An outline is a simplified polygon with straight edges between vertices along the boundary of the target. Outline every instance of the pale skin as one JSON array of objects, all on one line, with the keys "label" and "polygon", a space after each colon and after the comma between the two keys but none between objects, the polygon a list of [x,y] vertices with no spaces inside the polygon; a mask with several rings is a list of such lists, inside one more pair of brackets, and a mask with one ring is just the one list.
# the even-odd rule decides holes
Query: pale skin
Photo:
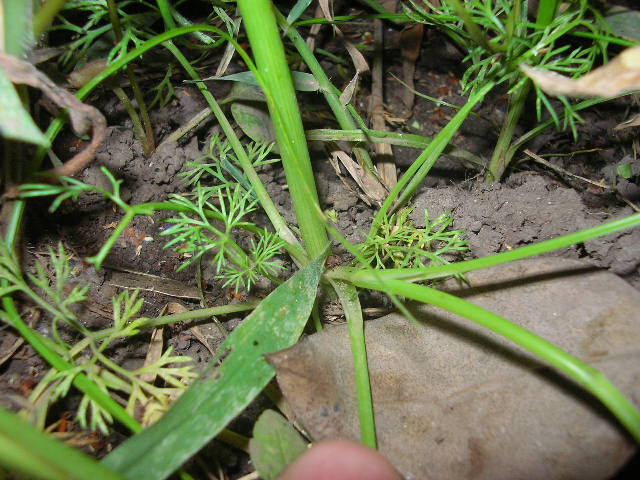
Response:
[{"label": "pale skin", "polygon": [[354,442],[342,440],[333,440],[318,443],[313,446],[287,468],[278,480],[402,480],[402,476],[398,473],[387,459],[375,450]]}]

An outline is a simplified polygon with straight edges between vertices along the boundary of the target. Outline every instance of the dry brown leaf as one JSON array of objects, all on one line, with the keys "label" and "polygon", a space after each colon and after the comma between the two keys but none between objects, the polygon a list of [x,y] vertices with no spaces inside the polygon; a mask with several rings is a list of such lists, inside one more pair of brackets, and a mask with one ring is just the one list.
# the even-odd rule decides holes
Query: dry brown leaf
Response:
[{"label": "dry brown leaf", "polygon": [[[320,24],[315,24],[310,27],[309,34],[306,40],[308,46],[312,52],[315,48],[315,44],[317,36],[321,29],[322,25]],[[317,5],[313,15],[318,18],[322,13],[322,9],[321,5]],[[301,62],[301,66],[300,70],[303,71],[306,66],[305,62]]]},{"label": "dry brown leaf", "polygon": [[[145,358],[144,365],[145,367],[157,362],[161,358],[164,346],[163,339],[163,326],[158,326],[153,329],[147,354]],[[162,316],[170,314],[182,313],[188,310],[184,306],[176,302],[168,302],[161,311],[158,316]],[[156,379],[156,374],[151,373],[140,375],[141,379],[149,383],[154,383]]]},{"label": "dry brown leaf", "polygon": [[[143,366],[146,367],[155,363],[161,358],[163,350],[163,327],[159,326],[154,328],[152,332],[150,342]],[[156,381],[157,374],[152,372],[140,375],[140,379],[148,383],[152,384]],[[166,305],[160,315],[160,316],[164,315],[167,308]]]},{"label": "dry brown leaf", "polygon": [[[332,26],[334,33],[344,42],[346,50],[349,54],[356,71],[354,76],[349,83],[343,92],[340,97],[340,103],[344,106],[349,103],[356,89],[358,79],[360,74],[369,71],[369,66],[363,54],[348,40],[344,36],[341,30],[337,26],[333,25]],[[333,21],[332,2],[330,6],[329,0],[319,0],[319,5],[325,18],[330,21]]]},{"label": "dry brown leaf", "polygon": [[197,287],[188,285],[182,282],[175,280],[141,272],[130,271],[113,271],[111,277],[109,284],[116,287],[131,289],[136,289],[154,292],[178,298],[196,299],[200,299],[200,294]]},{"label": "dry brown leaf", "polygon": [[356,91],[357,85],[358,85],[359,73],[360,72],[356,71],[355,75],[349,82],[342,92],[339,98],[339,101],[342,107],[345,107],[349,103],[350,103]]},{"label": "dry brown leaf", "polygon": [[[236,50],[235,46],[232,42],[228,42],[221,60],[219,62],[218,66],[214,75],[214,77],[221,77],[226,72]],[[240,27],[241,21],[239,17],[239,9],[240,8],[236,7],[236,11],[234,15],[233,26],[232,32],[230,32],[234,39],[237,39],[238,34]]]},{"label": "dry brown leaf", "polygon": [[334,160],[339,160],[344,166],[354,180],[369,199],[378,205],[385,199],[388,192],[378,179],[366,171],[345,152],[341,150],[335,150],[330,153]]},{"label": "dry brown leaf", "polygon": [[67,81],[73,88],[80,89],[96,76],[108,67],[108,59],[98,59],[88,63],[83,66],[72,71],[67,77]]},{"label": "dry brown leaf", "polygon": [[210,345],[206,338],[206,337],[198,326],[194,326],[189,329],[195,337],[209,352],[212,356],[213,357],[215,357],[215,351]]},{"label": "dry brown leaf", "polygon": [[[385,115],[383,97],[384,99],[384,81],[383,77],[384,65],[384,30],[382,21],[379,19],[374,19],[374,54],[373,67],[371,79],[371,88],[370,115],[372,127],[376,130],[386,130]],[[392,150],[391,146],[386,143],[375,143],[375,155],[376,168],[382,182],[387,189],[392,189],[397,183],[397,172]],[[384,5],[391,11],[395,11],[395,0]]]},{"label": "dry brown leaf", "polygon": [[620,130],[632,127],[640,126],[640,114],[637,114],[625,121],[620,123],[614,127],[614,130]]},{"label": "dry brown leaf", "polygon": [[[10,332],[5,332],[4,338],[0,338],[0,367],[13,357],[13,356],[24,343],[25,342],[24,337],[20,336],[16,333]],[[30,318],[28,322],[29,327],[33,327],[37,322],[41,315],[41,311],[33,308],[29,316]],[[13,342],[11,346],[8,345]]]},{"label": "dry brown leaf", "polygon": [[325,18],[330,21],[333,21],[333,15],[332,11],[333,7],[333,2],[330,3],[329,0],[319,0],[319,6]]},{"label": "dry brown leaf", "polygon": [[536,69],[523,64],[519,66],[536,84],[546,92],[553,95],[561,95],[573,97],[608,97],[617,95],[640,88],[640,45],[626,49],[606,65],[596,69],[577,80],[549,71]]},{"label": "dry brown leaf", "polygon": [[365,170],[361,169],[361,182],[363,186],[363,189],[367,196],[373,200],[377,205],[381,205],[387,196],[388,195],[388,191],[382,183],[373,175],[369,172]]},{"label": "dry brown leaf", "polygon": [[[556,480],[569,478],[587,480],[611,478],[636,450],[636,445],[604,407],[579,387],[509,341],[465,319],[428,306],[410,306],[420,325],[394,314],[364,323],[379,447],[406,478],[448,480]],[[640,293],[619,277],[579,261],[557,258],[538,258],[469,273],[471,288],[447,281],[445,289],[487,309],[496,312],[547,339],[603,372],[636,406],[640,401],[640,325],[637,313],[640,309]],[[316,441],[331,438],[359,438],[359,429],[350,341],[345,324],[308,337],[293,348],[269,356],[269,361],[276,367],[278,383],[299,421]]]},{"label": "dry brown leaf", "polygon": [[17,337],[11,346],[10,346],[4,351],[0,353],[0,367],[6,362],[13,357],[13,356],[17,351],[24,343],[25,341],[23,337]]},{"label": "dry brown leaf", "polygon": [[[369,71],[369,67],[367,62],[364,56],[353,44],[353,43],[347,40],[343,37],[345,43],[345,47],[350,56],[355,68],[358,73],[363,73]],[[339,34],[342,36],[342,33]]]},{"label": "dry brown leaf", "polygon": [[[148,351],[144,363],[145,367],[157,362],[162,356],[164,348],[163,335],[163,326],[158,326],[153,329]],[[152,400],[141,406],[142,410],[140,415],[142,424],[148,426],[156,422],[166,410],[166,406],[163,406]],[[168,302],[158,316],[168,315],[186,312],[187,310],[183,305],[177,302]],[[184,391],[177,388],[165,388],[165,391],[169,393],[170,402],[173,403]],[[140,376],[142,380],[152,384],[156,382],[157,373],[147,373]]]}]

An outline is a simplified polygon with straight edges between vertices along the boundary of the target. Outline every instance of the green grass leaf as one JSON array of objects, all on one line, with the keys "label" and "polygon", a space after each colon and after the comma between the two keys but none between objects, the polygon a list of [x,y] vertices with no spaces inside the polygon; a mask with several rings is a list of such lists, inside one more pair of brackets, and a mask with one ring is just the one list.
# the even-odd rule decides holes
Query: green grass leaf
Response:
[{"label": "green grass leaf", "polygon": [[215,436],[259,394],[276,373],[262,355],[290,347],[297,341],[311,312],[324,262],[324,255],[321,255],[269,295],[261,303],[227,339],[207,368],[159,422],[127,441],[105,458],[104,465],[131,479],[157,480],[166,478]]},{"label": "green grass leaf", "polygon": [[123,480],[122,476],[110,471],[92,458],[38,431],[33,427],[4,409],[0,408],[0,465],[8,469],[13,473],[19,473],[32,478],[51,480],[82,480],[86,479],[99,480]]},{"label": "green grass leaf", "polygon": [[13,140],[35,144],[48,149],[50,145],[49,141],[36,125],[30,115],[23,106],[13,85],[2,68],[0,70],[0,135],[6,138]]},{"label": "green grass leaf", "polygon": [[[320,90],[320,84],[311,73],[292,71],[291,73],[294,84],[294,88],[299,91],[306,92],[314,92]],[[260,84],[254,73],[250,71],[245,71],[220,77],[209,77],[202,80],[205,81],[215,80],[232,81],[244,83],[255,86],[260,86]]]},{"label": "green grass leaf", "polygon": [[311,3],[312,0],[298,0],[295,5],[291,9],[289,14],[287,17],[287,23],[291,24],[298,20]]},{"label": "green grass leaf", "polygon": [[[276,136],[273,124],[266,107],[255,103],[237,103],[231,104],[231,112],[234,119],[243,132],[252,140],[259,143],[271,143],[276,141]],[[277,144],[274,148],[274,152],[278,153]]]},{"label": "green grass leaf", "polygon": [[2,41],[3,51],[12,55],[20,57],[29,51],[34,42],[32,30],[33,3],[22,0],[6,0],[2,2],[2,11],[0,11],[0,21],[2,24],[0,30],[3,35]]},{"label": "green grass leaf", "polygon": [[605,17],[605,21],[611,29],[613,33],[623,38],[637,42],[640,42],[640,11],[636,10],[627,9],[619,7],[614,10],[614,9]]},{"label": "green grass leaf", "polygon": [[258,418],[253,430],[253,437],[249,443],[249,450],[252,462],[263,480],[275,480],[284,470],[291,463],[307,449],[307,443],[282,415],[272,410],[267,410]]}]

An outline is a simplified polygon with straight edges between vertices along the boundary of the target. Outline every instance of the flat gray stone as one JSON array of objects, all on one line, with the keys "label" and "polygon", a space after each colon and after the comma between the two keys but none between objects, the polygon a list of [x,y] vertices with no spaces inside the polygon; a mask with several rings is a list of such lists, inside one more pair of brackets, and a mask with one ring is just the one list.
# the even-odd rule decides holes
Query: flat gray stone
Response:
[{"label": "flat gray stone", "polygon": [[[586,480],[611,478],[635,452],[635,443],[611,414],[582,388],[509,341],[465,319],[429,306],[412,306],[420,326],[395,313],[365,324],[380,449],[408,479],[461,480],[465,479],[508,480]],[[640,400],[640,294],[619,277],[577,261],[557,258],[539,258],[470,273],[471,288],[449,281],[445,288],[534,332],[603,372],[637,406]],[[316,441],[329,438],[359,438],[352,360],[347,328],[343,325],[309,336],[293,348],[270,356],[269,360],[276,366],[278,381],[297,418]]]}]

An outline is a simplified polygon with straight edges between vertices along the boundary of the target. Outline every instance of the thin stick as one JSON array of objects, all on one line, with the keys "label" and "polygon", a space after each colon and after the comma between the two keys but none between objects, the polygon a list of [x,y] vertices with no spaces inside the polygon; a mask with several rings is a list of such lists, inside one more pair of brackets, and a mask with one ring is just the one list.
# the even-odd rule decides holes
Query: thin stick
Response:
[{"label": "thin stick", "polygon": [[[374,18],[374,59],[372,71],[372,88],[370,110],[373,128],[377,130],[385,130],[384,107],[383,97],[384,95],[383,83],[383,49],[384,37],[382,20]],[[383,143],[375,143],[376,155],[376,165],[379,174],[385,186],[390,189],[394,187],[397,183],[397,173],[392,150],[389,144]]]}]

